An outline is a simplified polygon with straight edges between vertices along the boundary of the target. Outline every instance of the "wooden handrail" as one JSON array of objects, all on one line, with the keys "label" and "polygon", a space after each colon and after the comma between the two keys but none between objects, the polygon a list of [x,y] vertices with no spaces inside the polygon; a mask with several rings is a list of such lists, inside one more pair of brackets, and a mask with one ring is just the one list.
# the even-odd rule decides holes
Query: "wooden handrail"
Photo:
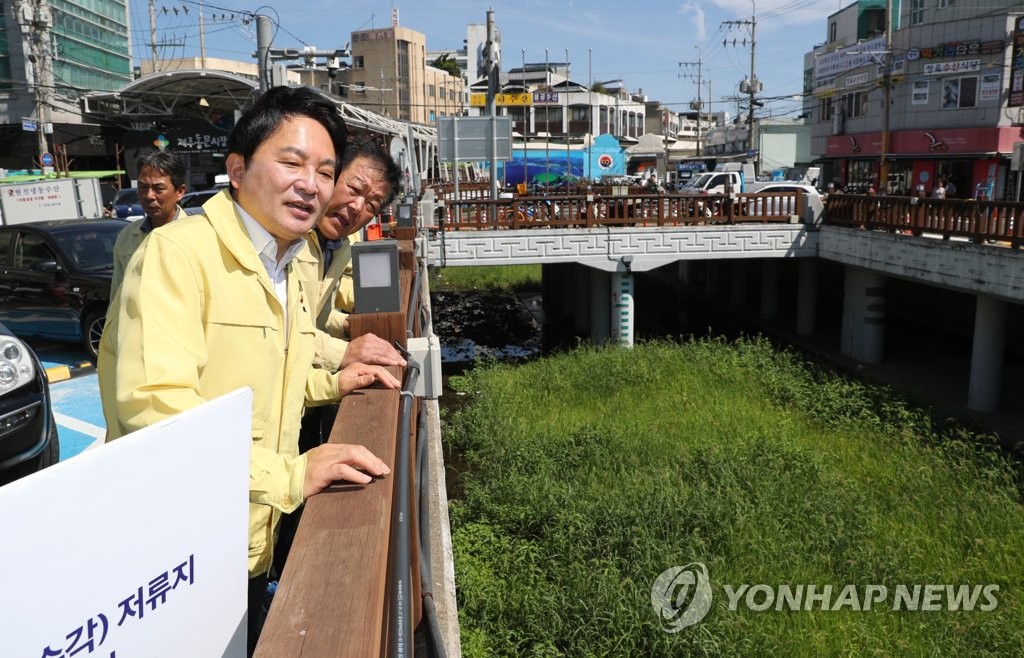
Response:
[{"label": "wooden handrail", "polygon": [[[389,546],[392,532],[392,512],[396,483],[392,477],[384,477],[365,486],[340,483],[308,499],[255,654],[259,658],[378,657],[384,655],[388,647]],[[397,458],[395,442],[399,419],[399,391],[371,388],[357,391],[343,399],[328,442],[363,444],[395,470]],[[400,242],[401,312],[350,315],[350,333],[355,337],[371,331],[389,342],[395,340],[406,347],[406,314],[419,312],[419,292],[412,290],[413,270],[412,243]],[[420,622],[421,603],[418,550],[414,542],[412,550],[411,600],[414,626]],[[413,429],[412,451],[403,458],[415,461],[415,433]],[[414,496],[411,505],[414,534],[417,515]],[[391,368],[396,377],[402,378],[401,368]],[[413,481],[409,491],[417,491]]]}]

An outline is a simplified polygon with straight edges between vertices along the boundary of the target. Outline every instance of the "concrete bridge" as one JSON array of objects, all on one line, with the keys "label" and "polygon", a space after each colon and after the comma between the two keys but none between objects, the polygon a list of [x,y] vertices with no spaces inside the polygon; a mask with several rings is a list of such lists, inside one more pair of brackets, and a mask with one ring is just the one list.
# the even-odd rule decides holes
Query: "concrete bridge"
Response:
[{"label": "concrete bridge", "polygon": [[[880,363],[885,345],[887,279],[898,278],[941,289],[969,294],[976,297],[968,408],[992,412],[998,407],[1007,330],[1007,305],[1024,303],[1024,254],[1020,252],[1023,204],[839,195],[816,213],[801,196],[756,202],[757,194],[709,201],[707,197],[638,194],[613,196],[587,195],[514,200],[460,199],[445,203],[445,215],[432,232],[426,251],[430,266],[542,264],[545,305],[598,342],[633,343],[636,311],[634,274],[675,265],[679,281],[690,283],[699,267],[710,289],[730,280],[732,298],[746,294],[746,271],[754,266],[759,272],[762,317],[777,314],[780,295],[796,295],[796,333],[808,336],[816,331],[818,288],[817,264],[824,260],[844,267],[841,353],[866,364]],[[780,288],[779,263],[794,259],[800,272],[794,290]],[[525,220],[520,209],[528,206],[549,209]],[[777,212],[750,213],[749,208],[776,208]]]}]

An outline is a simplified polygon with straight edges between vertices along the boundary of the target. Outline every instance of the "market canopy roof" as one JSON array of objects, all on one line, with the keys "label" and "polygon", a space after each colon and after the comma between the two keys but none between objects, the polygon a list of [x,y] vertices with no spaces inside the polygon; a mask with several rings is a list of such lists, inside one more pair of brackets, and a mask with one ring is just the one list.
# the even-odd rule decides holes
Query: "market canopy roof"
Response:
[{"label": "market canopy roof", "polygon": [[[122,124],[149,122],[167,118],[196,118],[209,120],[216,115],[231,115],[244,109],[259,92],[259,83],[255,78],[211,69],[190,69],[152,73],[131,82],[116,91],[93,92],[83,97],[82,104],[84,113]],[[397,121],[344,102],[334,97],[323,94],[335,104],[350,127],[407,138],[411,125],[414,139],[435,142],[437,133],[433,127]]]}]

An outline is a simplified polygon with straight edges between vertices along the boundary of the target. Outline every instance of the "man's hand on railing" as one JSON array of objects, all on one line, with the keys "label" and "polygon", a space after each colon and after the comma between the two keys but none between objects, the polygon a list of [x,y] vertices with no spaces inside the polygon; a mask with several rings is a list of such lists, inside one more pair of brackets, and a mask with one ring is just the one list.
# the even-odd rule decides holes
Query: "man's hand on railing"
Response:
[{"label": "man's hand on railing", "polygon": [[379,365],[370,365],[363,363],[353,363],[341,370],[338,385],[340,396],[344,397],[357,389],[369,386],[376,382],[381,384],[384,388],[397,389],[401,386],[401,382],[384,367]]},{"label": "man's hand on railing", "polygon": [[357,363],[374,365],[391,366],[405,366],[406,362],[393,346],[385,340],[371,333],[367,333],[350,341],[341,362],[342,369]]},{"label": "man's hand on railing", "polygon": [[334,482],[341,480],[361,484],[368,484],[372,479],[390,473],[390,468],[364,446],[358,445],[327,443],[307,451],[307,464],[304,482],[304,497],[308,498],[329,486]]}]

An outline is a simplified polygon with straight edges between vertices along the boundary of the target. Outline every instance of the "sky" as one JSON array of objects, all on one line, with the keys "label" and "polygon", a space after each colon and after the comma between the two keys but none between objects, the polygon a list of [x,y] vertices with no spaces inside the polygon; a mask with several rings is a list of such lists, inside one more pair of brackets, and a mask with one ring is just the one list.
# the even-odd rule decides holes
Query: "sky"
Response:
[{"label": "sky", "polygon": [[[547,61],[570,61],[572,80],[583,83],[621,79],[632,93],[642,93],[674,110],[684,111],[697,96],[697,61],[701,61],[702,101],[712,100],[712,112],[726,109],[735,116],[740,82],[751,74],[751,26],[753,22],[755,76],[762,82],[766,106],[758,114],[795,117],[802,111],[797,97],[803,90],[803,55],[825,40],[826,18],[853,0],[649,0],[645,3],[621,0],[493,0],[489,4],[467,0],[420,0],[410,1],[268,0],[261,6],[236,0],[179,1],[161,0],[154,5],[159,57],[198,56],[200,47],[198,13],[202,6],[206,56],[250,61],[255,50],[255,22],[243,23],[241,16],[255,12],[270,15],[277,27],[272,47],[297,48],[308,45],[324,50],[344,47],[353,31],[387,27],[391,24],[392,9],[398,9],[400,25],[426,34],[427,50],[462,48],[467,23],[486,24],[488,8],[492,10],[502,37],[502,70],[519,67],[524,57],[529,64]],[[130,0],[133,58],[149,59],[151,51],[149,4],[146,0]]]}]

